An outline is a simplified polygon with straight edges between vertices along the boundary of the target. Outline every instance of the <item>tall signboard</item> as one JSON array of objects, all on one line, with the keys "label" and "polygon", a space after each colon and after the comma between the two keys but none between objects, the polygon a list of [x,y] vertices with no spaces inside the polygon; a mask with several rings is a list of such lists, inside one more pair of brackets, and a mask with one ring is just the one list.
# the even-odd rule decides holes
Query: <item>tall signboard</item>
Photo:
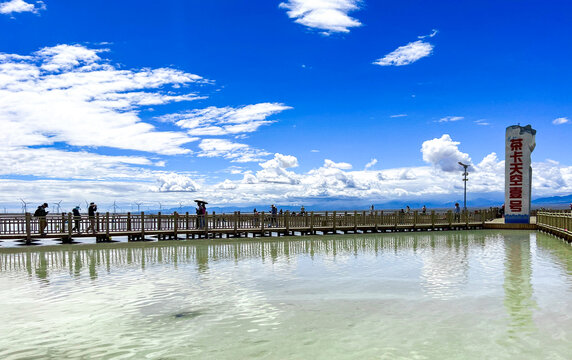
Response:
[{"label": "tall signboard", "polygon": [[524,127],[518,125],[513,125],[506,128],[505,149],[505,223],[530,223],[531,195],[531,183],[532,177],[531,158],[531,154],[536,145],[535,140],[536,130],[532,129],[531,124]]}]

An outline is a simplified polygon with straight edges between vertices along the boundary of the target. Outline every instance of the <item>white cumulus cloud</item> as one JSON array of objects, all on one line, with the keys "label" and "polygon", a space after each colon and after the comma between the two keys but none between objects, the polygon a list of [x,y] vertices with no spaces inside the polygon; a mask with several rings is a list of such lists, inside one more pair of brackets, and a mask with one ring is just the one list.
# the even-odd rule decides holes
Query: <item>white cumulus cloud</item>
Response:
[{"label": "white cumulus cloud", "polygon": [[188,176],[175,173],[166,173],[159,176],[157,180],[158,184],[157,191],[162,192],[196,192],[199,188],[198,184],[189,177]]},{"label": "white cumulus cloud", "polygon": [[285,169],[292,168],[299,166],[297,158],[293,156],[276,153],[273,159],[267,161],[259,164],[263,169],[257,172],[256,175],[257,182],[277,183],[294,184],[299,183],[298,175]]},{"label": "white cumulus cloud", "polygon": [[349,16],[349,13],[360,9],[362,1],[358,0],[287,0],[289,1],[280,3],[280,8],[287,9],[287,13],[290,18],[296,19],[295,22],[310,28],[322,30],[324,34],[329,34],[337,32],[348,33],[350,28],[358,27],[362,25],[359,21]]},{"label": "white cumulus cloud", "polygon": [[0,14],[4,14],[11,15],[14,13],[21,13],[28,12],[37,14],[39,11],[47,9],[45,5],[42,1],[38,1],[34,3],[29,3],[25,1],[21,0],[13,0],[9,1],[0,3]]},{"label": "white cumulus cloud", "polygon": [[108,51],[105,49],[91,49],[78,45],[73,45],[61,44],[56,46],[43,48],[35,53],[36,56],[42,60],[41,69],[49,71],[69,70],[82,64],[87,66],[94,64],[102,59],[96,53]]},{"label": "white cumulus cloud", "polygon": [[346,170],[352,169],[352,165],[348,163],[342,162],[337,163],[331,160],[325,158],[323,166],[325,168],[332,168]]},{"label": "white cumulus cloud", "polygon": [[[148,204],[161,202],[164,206],[175,207],[181,200],[180,191],[201,191],[199,197],[207,199],[211,205],[248,205],[263,203],[302,203],[320,208],[325,204],[343,209],[359,204],[401,200],[404,205],[411,201],[417,202],[422,199],[448,202],[462,198],[463,184],[460,171],[445,171],[439,166],[426,166],[354,171],[346,165],[343,170],[332,161],[326,161],[319,167],[306,171],[294,172],[299,160],[290,155],[275,154],[273,159],[259,163],[260,169],[257,173],[248,170],[243,172],[243,178],[238,180],[223,179],[213,184],[200,181],[200,189],[190,174],[174,174],[154,172],[147,179],[95,180],[81,181],[65,179],[35,180],[0,179],[0,203],[20,209],[19,198],[39,203],[51,199],[63,199],[64,208],[87,199],[101,203],[103,209],[117,199],[118,204],[132,203],[134,199]],[[533,196],[567,195],[572,192],[572,166],[563,165],[551,160],[533,163]],[[485,196],[492,194],[501,202],[504,189],[504,161],[498,159],[496,153],[492,153],[470,168],[470,192],[475,196]],[[452,145],[453,159],[458,144],[445,137],[442,148]],[[270,173],[264,171],[277,169],[274,173],[283,176],[273,182],[265,176]],[[145,159],[135,160],[147,163]]]},{"label": "white cumulus cloud", "polygon": [[374,62],[373,64],[383,66],[401,66],[408,65],[432,54],[434,46],[430,43],[419,40],[400,47]]},{"label": "white cumulus cloud", "polygon": [[445,134],[440,138],[436,138],[423,142],[421,150],[423,156],[423,160],[446,172],[459,170],[461,166],[457,163],[460,161],[466,164],[470,164],[471,160],[468,154],[460,152],[457,146],[461,143],[452,140],[449,134]]},{"label": "white cumulus cloud", "polygon": [[102,60],[97,54],[105,50],[95,50],[77,45],[59,45],[42,49],[30,56],[19,56],[5,53],[0,59],[0,122],[3,130],[0,134],[0,143],[14,146],[48,146],[59,142],[82,147],[107,147],[141,151],[169,155],[191,153],[181,145],[198,140],[182,132],[157,130],[152,124],[142,121],[139,115],[140,108],[151,104],[156,105],[179,101],[187,101],[201,98],[192,92],[174,95],[165,91],[178,87],[205,81],[200,76],[169,68],[122,70]]}]

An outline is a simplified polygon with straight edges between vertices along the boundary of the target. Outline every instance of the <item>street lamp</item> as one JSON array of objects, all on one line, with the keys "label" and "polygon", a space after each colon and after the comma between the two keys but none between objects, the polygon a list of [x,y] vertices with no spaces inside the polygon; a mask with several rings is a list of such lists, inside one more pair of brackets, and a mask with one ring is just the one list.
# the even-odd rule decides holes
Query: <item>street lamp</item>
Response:
[{"label": "street lamp", "polygon": [[467,210],[466,203],[466,190],[468,178],[467,179],[468,174],[467,169],[470,165],[464,164],[462,162],[458,162],[458,164],[462,166],[464,169],[464,174],[463,172],[464,179],[463,177],[464,185],[464,206],[463,210],[465,211]]}]

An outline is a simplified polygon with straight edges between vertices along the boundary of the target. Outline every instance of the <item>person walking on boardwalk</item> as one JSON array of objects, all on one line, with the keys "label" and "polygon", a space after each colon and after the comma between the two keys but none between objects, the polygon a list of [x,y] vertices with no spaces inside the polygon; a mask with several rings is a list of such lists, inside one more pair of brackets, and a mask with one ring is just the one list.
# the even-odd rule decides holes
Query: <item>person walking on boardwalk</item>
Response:
[{"label": "person walking on boardwalk", "polygon": [[271,222],[270,226],[272,227],[272,226],[276,227],[277,225],[277,208],[273,203],[271,206]]},{"label": "person walking on boardwalk", "polygon": [[72,229],[72,231],[76,231],[79,233],[81,233],[80,224],[81,217],[80,208],[81,207],[77,206],[72,210],[72,212],[74,216],[74,226]]},{"label": "person walking on boardwalk", "polygon": [[455,203],[454,214],[455,223],[456,222],[460,222],[460,215],[461,211],[460,208],[459,203]]},{"label": "person walking on boardwalk", "polygon": [[89,207],[88,209],[88,213],[90,225],[89,226],[86,230],[87,233],[91,230],[94,235],[96,232],[96,220],[95,216],[97,211],[97,205],[93,202],[91,202]]},{"label": "person walking on boardwalk", "polygon": [[39,227],[39,231],[42,236],[45,236],[46,234],[45,230],[47,226],[47,222],[46,217],[48,213],[45,209],[48,207],[48,203],[44,203],[38,207],[33,215],[38,218]]},{"label": "person walking on boardwalk", "polygon": [[425,215],[426,214],[426,210],[427,210],[425,205],[423,205],[422,210],[422,214]]}]

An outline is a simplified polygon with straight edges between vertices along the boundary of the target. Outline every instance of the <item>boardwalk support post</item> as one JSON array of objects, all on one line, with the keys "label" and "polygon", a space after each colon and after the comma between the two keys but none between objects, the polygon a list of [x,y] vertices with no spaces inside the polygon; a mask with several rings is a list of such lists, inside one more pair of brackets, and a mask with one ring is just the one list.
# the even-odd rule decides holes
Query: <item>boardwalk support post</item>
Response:
[{"label": "boardwalk support post", "polygon": [[185,222],[186,238],[188,239],[190,235],[189,230],[189,226],[190,222],[189,217],[189,213],[188,210],[185,214]]},{"label": "boardwalk support post", "polygon": [[178,237],[178,225],[179,215],[175,210],[174,215],[174,225],[173,223],[174,238],[177,239]]},{"label": "boardwalk support post", "polygon": [[144,212],[141,212],[140,216],[141,226],[141,239],[142,241],[145,237],[145,223],[144,216],[145,218]]},{"label": "boardwalk support post", "polygon": [[72,227],[73,229],[72,222],[72,214],[70,213],[68,213],[68,224],[67,235],[66,237],[62,237],[62,242],[65,243],[71,243],[72,241]]},{"label": "boardwalk support post", "polygon": [[27,245],[31,243],[32,240],[31,235],[31,214],[27,212],[25,218],[26,236],[26,242],[25,242]]},{"label": "boardwalk support post", "polygon": [[96,214],[96,230],[95,228],[96,233],[99,233],[100,231],[100,215],[98,211]]},{"label": "boardwalk support post", "polygon": [[333,211],[332,219],[333,229],[333,233],[336,234],[337,232],[337,212],[335,211]]},{"label": "boardwalk support post", "polygon": [[66,226],[66,218],[65,213],[61,213],[61,224],[59,233],[64,234],[66,231],[65,224]]},{"label": "boardwalk support post", "polygon": [[310,230],[311,234],[315,234],[314,229],[314,213],[312,210],[310,217]]},{"label": "boardwalk support post", "polygon": [[234,237],[237,237],[238,231],[237,233],[238,223],[238,214],[236,210],[234,213],[234,225],[233,223],[234,231]]},{"label": "boardwalk support post", "polygon": [[467,210],[465,210],[465,225],[468,230],[469,227],[469,211]]},{"label": "boardwalk support post", "polygon": [[108,241],[110,238],[110,227],[109,212],[106,212],[106,240]]},{"label": "boardwalk support post", "polygon": [[208,229],[209,231],[208,220],[208,214],[205,213],[203,216],[204,216],[204,228],[205,238],[209,239]]}]

